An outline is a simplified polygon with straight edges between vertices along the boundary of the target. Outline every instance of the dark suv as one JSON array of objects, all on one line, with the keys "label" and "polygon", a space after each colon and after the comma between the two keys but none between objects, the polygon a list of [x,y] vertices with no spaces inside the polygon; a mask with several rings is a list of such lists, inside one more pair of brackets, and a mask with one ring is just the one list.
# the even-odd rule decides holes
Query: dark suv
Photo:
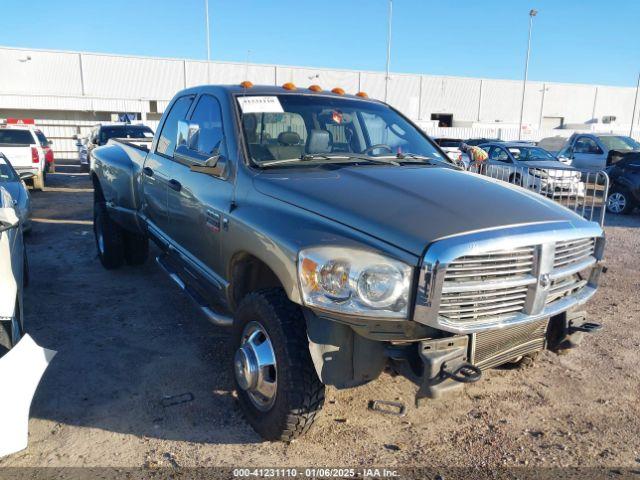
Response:
[{"label": "dark suv", "polygon": [[631,213],[634,209],[640,205],[640,152],[633,152],[625,155],[606,169],[610,179],[609,193],[607,203],[607,210],[612,213],[619,214],[626,214]]}]

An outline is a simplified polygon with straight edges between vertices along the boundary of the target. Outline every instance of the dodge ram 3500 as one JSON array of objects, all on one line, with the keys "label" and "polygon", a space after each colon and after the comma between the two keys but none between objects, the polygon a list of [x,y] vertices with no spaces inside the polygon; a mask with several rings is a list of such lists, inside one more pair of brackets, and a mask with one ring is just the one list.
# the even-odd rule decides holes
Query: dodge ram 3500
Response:
[{"label": "dodge ram 3500", "polygon": [[416,399],[435,398],[481,378],[483,370],[506,363],[526,362],[543,348],[558,351],[576,346],[583,335],[600,327],[587,321],[581,306],[595,293],[602,268],[604,235],[600,226],[531,191],[458,169],[426,134],[393,108],[362,93],[348,96],[340,89],[253,86],[245,82],[237,86],[203,86],[180,91],[167,107],[150,148],[115,140],[92,151],[94,168],[91,174],[95,190],[94,229],[100,262],[108,269],[144,263],[149,253],[148,238],[159,246],[158,263],[214,324],[231,328],[234,357],[229,359],[240,404],[250,425],[265,438],[289,440],[307,431],[323,405],[325,384],[347,389],[376,379],[386,367],[417,383]]}]

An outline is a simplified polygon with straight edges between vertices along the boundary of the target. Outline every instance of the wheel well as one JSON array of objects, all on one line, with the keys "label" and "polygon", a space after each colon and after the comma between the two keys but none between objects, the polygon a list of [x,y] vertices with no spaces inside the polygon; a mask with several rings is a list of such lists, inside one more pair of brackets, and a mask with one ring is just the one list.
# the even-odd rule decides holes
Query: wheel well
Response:
[{"label": "wheel well", "polygon": [[94,189],[94,202],[96,203],[100,203],[105,201],[104,195],[100,184],[96,174],[92,172],[91,178]]},{"label": "wheel well", "polygon": [[267,288],[279,287],[283,287],[282,283],[270,267],[260,259],[247,253],[241,253],[234,256],[231,263],[230,270],[230,300],[232,304],[232,308],[235,309],[243,298],[248,294],[254,291]]}]

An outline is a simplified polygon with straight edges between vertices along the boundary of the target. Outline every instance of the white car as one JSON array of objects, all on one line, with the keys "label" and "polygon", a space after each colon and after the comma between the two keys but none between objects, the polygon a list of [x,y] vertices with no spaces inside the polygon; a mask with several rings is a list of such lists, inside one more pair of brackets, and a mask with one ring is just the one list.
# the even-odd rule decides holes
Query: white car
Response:
[{"label": "white car", "polygon": [[6,189],[0,186],[0,357],[18,342],[24,333],[24,328],[22,312],[22,300],[23,288],[28,278],[28,265],[23,242],[22,225],[13,205],[13,199]]},{"label": "white car", "polygon": [[45,185],[46,169],[46,153],[38,136],[40,130],[25,126],[15,126],[11,125],[0,129],[0,153],[3,153],[10,162],[16,171],[20,174],[28,172],[33,174],[33,186],[35,190],[43,190]]},{"label": "white car", "polygon": [[461,139],[443,138],[434,138],[434,141],[439,145],[440,149],[444,151],[450,159],[459,164],[464,165],[465,169],[468,169],[470,164],[469,156],[461,151],[460,147],[463,142]]}]

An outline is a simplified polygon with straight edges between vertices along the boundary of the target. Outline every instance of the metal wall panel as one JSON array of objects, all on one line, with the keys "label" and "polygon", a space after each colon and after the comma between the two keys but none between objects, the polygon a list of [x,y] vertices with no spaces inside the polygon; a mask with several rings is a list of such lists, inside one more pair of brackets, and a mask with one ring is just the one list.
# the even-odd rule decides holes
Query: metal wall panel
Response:
[{"label": "metal wall panel", "polygon": [[114,98],[62,97],[64,96],[38,96],[4,95],[0,94],[0,107],[4,109],[47,110],[95,111],[110,112],[140,112],[148,110],[149,101],[130,100]]},{"label": "metal wall panel", "polygon": [[[596,100],[595,117],[601,120],[603,116],[616,116],[616,123],[630,124],[632,118],[635,94],[635,90],[627,88],[602,86],[598,86]],[[636,122],[640,116],[640,112],[636,112]]]},{"label": "metal wall panel", "polygon": [[[522,82],[507,80],[483,80],[480,107],[480,122],[519,123],[522,97]],[[538,126],[540,118],[540,113],[544,84],[540,82],[527,82],[523,115],[523,123]]]},{"label": "metal wall panel", "polygon": [[211,62],[211,84],[238,84],[247,79],[256,85],[274,85],[276,75],[274,66],[270,66],[233,63]]},{"label": "metal wall panel", "polygon": [[[387,102],[399,110],[412,119],[418,119],[420,107],[420,85],[421,77],[417,75],[399,75],[395,74],[390,76],[388,84],[388,95]],[[385,74],[368,72],[362,72],[360,78],[361,84],[360,88],[371,97],[384,101],[385,99]]]},{"label": "metal wall panel", "polygon": [[336,87],[343,88],[347,93],[356,94],[359,90],[359,72],[355,71],[315,69],[311,68],[285,67],[277,66],[276,73],[276,84],[281,85],[288,82],[292,82],[297,86],[301,88],[306,88],[313,84],[317,84],[326,90],[330,90]]},{"label": "metal wall panel", "polygon": [[543,110],[543,116],[548,117],[564,117],[564,123],[582,123],[592,119],[596,87],[588,85],[578,85],[546,83],[545,98]]},{"label": "metal wall panel", "polygon": [[0,48],[0,92],[5,93],[74,95],[83,95],[82,88],[79,61],[79,54]]},{"label": "metal wall panel", "polygon": [[82,57],[86,95],[90,96],[132,99],[169,99],[179,90],[184,88],[184,66],[181,60],[156,59],[132,57],[123,57],[89,54],[83,54]]},{"label": "metal wall panel", "polygon": [[433,113],[440,113],[453,114],[453,120],[474,121],[478,118],[478,112],[480,96],[480,79],[431,76],[422,76],[421,119],[428,120]]}]

